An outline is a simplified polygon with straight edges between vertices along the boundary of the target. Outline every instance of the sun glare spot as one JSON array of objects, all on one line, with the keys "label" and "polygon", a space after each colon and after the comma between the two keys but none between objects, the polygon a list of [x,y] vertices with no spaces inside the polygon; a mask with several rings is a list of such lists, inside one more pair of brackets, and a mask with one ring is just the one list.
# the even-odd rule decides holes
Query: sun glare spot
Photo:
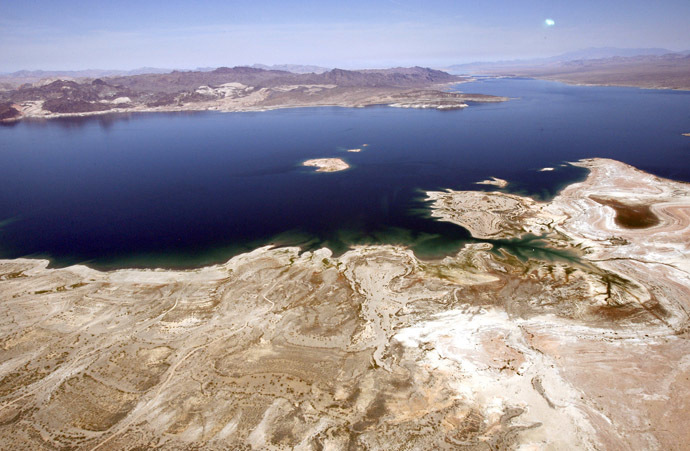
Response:
[{"label": "sun glare spot", "polygon": [[555,25],[555,21],[552,19],[548,19],[547,17],[544,22],[547,27],[551,27]]}]

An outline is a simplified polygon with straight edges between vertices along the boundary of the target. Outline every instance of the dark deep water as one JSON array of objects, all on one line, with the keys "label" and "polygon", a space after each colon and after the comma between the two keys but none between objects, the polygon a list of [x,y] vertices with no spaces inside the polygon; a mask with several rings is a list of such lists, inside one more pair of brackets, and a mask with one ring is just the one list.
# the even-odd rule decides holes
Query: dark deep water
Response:
[{"label": "dark deep water", "polygon": [[[407,110],[383,107],[361,109],[317,108],[250,113],[136,114],[21,122],[0,127],[0,258],[32,256],[49,257],[57,266],[83,262],[96,267],[152,266],[191,267],[226,260],[233,255],[267,243],[298,244],[306,248],[326,246],[341,252],[353,243],[407,243],[422,257],[452,252],[471,237],[460,227],[429,219],[421,190],[454,189],[494,189],[473,184],[490,176],[508,179],[510,191],[548,198],[566,184],[584,178],[585,170],[559,164],[586,157],[611,157],[664,177],[690,181],[690,139],[680,134],[690,131],[690,93],[602,87],[575,87],[552,82],[501,79],[456,86],[460,91],[512,96],[514,100],[502,104],[474,105],[462,111]],[[299,165],[307,158],[340,157],[351,163],[351,170],[321,175]],[[360,154],[344,150],[369,144]],[[557,167],[554,172],[537,172],[545,166]]]}]

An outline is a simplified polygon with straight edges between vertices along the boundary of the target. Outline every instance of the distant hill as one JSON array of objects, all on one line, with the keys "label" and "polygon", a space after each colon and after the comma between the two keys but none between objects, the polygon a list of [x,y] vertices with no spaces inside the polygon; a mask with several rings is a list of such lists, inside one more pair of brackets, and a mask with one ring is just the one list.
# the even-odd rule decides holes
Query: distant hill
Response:
[{"label": "distant hill", "polygon": [[58,77],[62,76],[66,77],[81,78],[94,78],[118,75],[136,75],[150,73],[170,73],[172,69],[157,68],[151,67],[143,67],[138,69],[128,70],[113,70],[93,69],[69,71],[32,70],[23,70],[10,73],[0,74],[0,77],[36,77],[41,78]]},{"label": "distant hill", "polygon": [[673,51],[662,48],[626,48],[604,47],[599,47],[595,48],[589,48],[566,53],[550,58],[545,59],[555,61],[567,61],[587,59],[596,59],[616,57],[631,57],[645,55],[654,55],[658,56],[673,53]]},{"label": "distant hill", "polygon": [[497,67],[504,68],[514,66],[524,67],[528,66],[532,67],[542,65],[579,60],[586,60],[619,57],[650,56],[648,55],[658,56],[675,53],[670,50],[662,48],[627,48],[605,47],[593,47],[565,53],[550,57],[530,59],[497,61],[489,62],[475,62],[448,66],[444,69],[452,73],[470,73],[479,68],[483,71],[492,67]]},{"label": "distant hill", "polygon": [[312,65],[283,64],[276,65],[255,64],[250,67],[254,68],[268,70],[276,70],[283,71],[300,74],[304,74],[311,73],[320,74],[332,70],[329,68]]},{"label": "distant hill", "polygon": [[0,87],[6,89],[11,89],[27,83],[33,84],[45,80],[54,80],[58,79],[69,80],[79,80],[113,76],[124,76],[146,74],[162,74],[171,72],[172,69],[157,68],[149,67],[144,67],[132,70],[111,70],[93,69],[70,71],[30,70],[23,70],[10,73],[0,74]]},{"label": "distant hill", "polygon": [[625,86],[660,89],[675,89],[690,90],[690,53],[648,54],[632,56],[617,56],[593,59],[580,59],[544,62],[524,61],[519,63],[503,64],[498,63],[472,66],[453,70],[453,72],[504,76],[518,76],[559,81],[576,84],[616,86]]},{"label": "distant hill", "polygon": [[[0,89],[8,90],[13,89],[27,83],[31,84],[54,81],[59,79],[79,81],[89,79],[109,77],[122,77],[149,74],[169,74],[175,69],[148,67],[143,67],[138,69],[128,70],[111,70],[93,69],[69,71],[34,70],[23,70],[10,73],[0,73]],[[288,64],[274,65],[254,64],[251,68],[273,71],[282,71],[297,74],[322,74],[332,69],[314,65],[306,65]],[[188,70],[183,72],[212,72],[218,67],[201,67],[194,70]]]},{"label": "distant hill", "polygon": [[211,71],[174,71],[168,74],[149,74],[109,77],[105,80],[110,84],[138,92],[157,93],[171,93],[195,89],[202,85],[214,86],[229,82],[237,82],[258,88],[295,84],[332,84],[344,87],[348,86],[367,87],[415,87],[427,84],[447,83],[459,79],[445,72],[421,67],[354,71],[335,69],[319,74],[312,73],[300,74],[279,70],[268,70],[244,66],[232,67],[221,67]]}]

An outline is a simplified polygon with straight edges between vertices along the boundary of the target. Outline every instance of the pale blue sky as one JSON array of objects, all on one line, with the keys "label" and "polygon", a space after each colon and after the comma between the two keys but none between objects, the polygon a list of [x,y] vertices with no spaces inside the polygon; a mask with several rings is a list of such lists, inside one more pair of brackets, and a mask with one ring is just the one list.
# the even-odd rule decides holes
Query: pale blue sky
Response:
[{"label": "pale blue sky", "polygon": [[[199,1],[195,2],[130,0],[97,1],[53,0],[0,1],[0,72],[28,69],[46,69],[61,70],[94,68],[129,69],[145,66],[183,68],[260,63],[300,63],[351,68],[417,64],[434,66],[474,61],[550,56],[587,47],[661,47],[677,50],[690,50],[690,0],[535,1],[525,0],[471,1],[396,0],[378,1]],[[551,28],[543,24],[548,17],[556,22]]]}]

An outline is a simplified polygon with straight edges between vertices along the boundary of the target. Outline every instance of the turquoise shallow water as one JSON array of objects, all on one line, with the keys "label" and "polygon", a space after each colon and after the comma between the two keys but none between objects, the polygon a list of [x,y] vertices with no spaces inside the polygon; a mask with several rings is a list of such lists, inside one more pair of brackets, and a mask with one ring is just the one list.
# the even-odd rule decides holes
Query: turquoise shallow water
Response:
[{"label": "turquoise shallow water", "polygon": [[[234,254],[268,243],[314,247],[328,246],[340,253],[354,243],[397,243],[410,245],[423,258],[454,251],[472,238],[462,228],[430,219],[422,191],[442,189],[493,189],[473,184],[492,175],[509,180],[511,191],[547,199],[565,185],[586,176],[585,171],[561,163],[587,157],[611,157],[662,176],[690,181],[690,139],[680,134],[690,131],[690,93],[619,88],[577,87],[550,82],[502,79],[459,85],[454,89],[513,97],[503,104],[475,105],[461,111],[408,110],[382,107],[360,109],[316,108],[249,113],[136,114],[21,122],[0,128],[0,257],[39,256],[50,258],[55,266],[81,262],[97,267],[147,266],[192,267],[226,260]],[[341,157],[353,167],[341,173],[317,174],[299,164],[308,158]],[[347,153],[345,149],[370,144],[360,153]],[[551,172],[537,172],[546,165],[557,168]]]}]

